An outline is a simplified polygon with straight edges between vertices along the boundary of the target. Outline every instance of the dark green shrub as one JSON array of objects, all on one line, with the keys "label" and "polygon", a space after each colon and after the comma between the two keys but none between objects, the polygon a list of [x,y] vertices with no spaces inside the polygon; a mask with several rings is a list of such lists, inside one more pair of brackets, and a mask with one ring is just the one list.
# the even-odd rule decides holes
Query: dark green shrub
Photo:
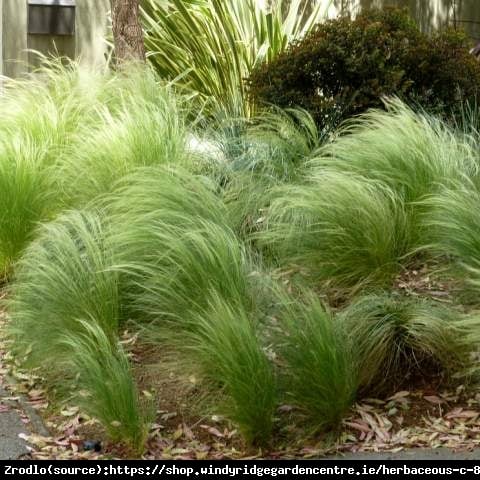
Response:
[{"label": "dark green shrub", "polygon": [[248,81],[251,96],[255,101],[285,107],[301,106],[312,114],[320,127],[332,124],[373,107],[383,107],[382,97],[396,95],[407,101],[414,102],[429,111],[449,113],[457,107],[459,98],[469,98],[475,96],[480,80],[480,65],[469,52],[467,39],[464,33],[451,30],[436,33],[432,36],[421,33],[418,27],[404,10],[394,9],[365,11],[354,20],[342,17],[320,24],[301,41],[296,42],[284,53],[267,65],[261,65],[254,70]]}]

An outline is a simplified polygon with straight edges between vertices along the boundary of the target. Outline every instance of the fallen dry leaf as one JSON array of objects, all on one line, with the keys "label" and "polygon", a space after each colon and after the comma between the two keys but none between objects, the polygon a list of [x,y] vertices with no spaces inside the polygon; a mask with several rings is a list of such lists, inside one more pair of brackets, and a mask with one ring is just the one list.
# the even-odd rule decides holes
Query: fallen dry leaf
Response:
[{"label": "fallen dry leaf", "polygon": [[423,397],[427,402],[438,405],[445,403],[445,400],[444,400],[437,396],[432,395],[428,395]]}]

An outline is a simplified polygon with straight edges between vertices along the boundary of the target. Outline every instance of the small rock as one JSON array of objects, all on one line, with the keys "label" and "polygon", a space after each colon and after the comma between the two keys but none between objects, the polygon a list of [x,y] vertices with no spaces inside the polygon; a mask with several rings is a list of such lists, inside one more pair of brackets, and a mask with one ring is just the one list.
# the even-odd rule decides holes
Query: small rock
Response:
[{"label": "small rock", "polygon": [[91,451],[100,452],[102,447],[101,448],[101,443],[100,441],[92,440],[87,440],[83,442],[83,449],[86,451]]}]

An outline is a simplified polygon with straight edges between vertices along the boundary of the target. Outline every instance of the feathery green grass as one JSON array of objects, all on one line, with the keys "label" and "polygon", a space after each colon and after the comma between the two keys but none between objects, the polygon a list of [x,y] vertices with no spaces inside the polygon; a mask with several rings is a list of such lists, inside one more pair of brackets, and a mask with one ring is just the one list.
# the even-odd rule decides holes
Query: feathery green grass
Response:
[{"label": "feathery green grass", "polygon": [[473,286],[480,287],[480,239],[478,234],[480,227],[480,192],[477,179],[464,176],[461,180],[453,181],[441,188],[437,194],[429,196],[422,202],[425,207],[426,212],[423,219],[428,235],[429,244],[425,247],[430,251],[446,258],[450,258],[454,265],[453,271],[460,274],[462,278]]},{"label": "feathery green grass", "polygon": [[249,277],[250,272],[248,256],[234,235],[223,227],[210,222],[203,222],[194,229],[191,225],[188,229],[171,227],[167,224],[152,224],[152,238],[142,246],[150,252],[151,261],[141,264],[132,265],[132,270],[140,279],[134,283],[134,291],[139,286],[141,291],[132,303],[139,315],[143,315],[158,323],[168,324],[170,329],[184,329],[189,330],[195,326],[197,312],[203,312],[209,299],[207,292],[214,291],[225,301],[238,301],[249,311],[254,308],[251,289],[255,279]]},{"label": "feathery green grass", "polygon": [[280,265],[286,268],[290,265],[300,266],[313,282],[341,289],[350,289],[362,286],[379,286],[387,284],[398,270],[403,257],[408,254],[412,234],[403,202],[392,190],[377,182],[352,174],[324,170],[316,172],[308,177],[308,183],[301,185],[288,185],[282,188],[270,207],[266,229],[258,234],[258,239],[271,249]]},{"label": "feathery green grass", "polygon": [[143,415],[126,357],[117,344],[120,304],[118,293],[118,273],[111,269],[112,255],[106,243],[102,219],[94,212],[72,211],[43,226],[37,238],[27,249],[17,269],[14,281],[10,288],[9,312],[11,319],[9,323],[9,333],[13,350],[32,368],[39,368],[45,377],[54,382],[61,378],[62,390],[69,394],[68,385],[73,386],[79,376],[80,388],[76,390],[76,400],[101,421],[113,439],[121,439],[136,449],[140,449],[145,439],[146,420]]},{"label": "feathery green grass", "polygon": [[89,122],[88,107],[72,93],[74,80],[72,71],[66,69],[63,73],[51,74],[51,82],[44,78],[37,80],[8,81],[0,101],[3,116],[0,120],[0,182],[3,200],[0,204],[0,274],[8,275],[15,261],[31,239],[38,222],[50,219],[59,209],[59,195],[55,185],[56,171],[55,166],[59,157],[72,139],[73,133],[82,116],[85,123]]},{"label": "feathery green grass", "polygon": [[39,221],[48,219],[58,207],[58,201],[55,197],[51,171],[42,164],[41,154],[33,139],[23,137],[12,139],[7,143],[0,140],[0,189],[2,193],[2,200],[0,204],[0,278],[9,277],[14,263],[33,237],[35,229]]},{"label": "feathery green grass", "polygon": [[163,227],[171,230],[177,227],[187,232],[205,220],[220,225],[225,225],[227,214],[225,207],[217,194],[215,183],[205,176],[191,174],[186,170],[179,167],[158,166],[152,167],[140,168],[123,178],[118,184],[114,192],[106,197],[104,204],[112,226],[112,242],[122,248],[117,249],[117,263],[134,262],[144,265],[155,262],[169,246],[168,242],[160,243]]},{"label": "feathery green grass", "polygon": [[438,118],[425,114],[416,112],[398,100],[393,100],[388,103],[389,111],[373,110],[349,122],[338,132],[336,140],[327,144],[312,163],[312,168],[335,168],[343,171],[356,173],[380,181],[389,186],[407,202],[414,202],[435,191],[439,183],[458,177],[465,173],[470,175],[476,172],[477,166],[473,160],[475,156],[470,144],[457,134]]},{"label": "feathery green grass", "polygon": [[320,145],[324,139],[320,136],[313,118],[306,111],[299,109],[289,109],[285,111],[275,109],[265,111],[250,121],[240,130],[239,135],[225,135],[219,142],[227,157],[231,162],[231,168],[235,171],[250,171],[267,175],[279,181],[291,181],[299,177],[303,171],[304,164]]},{"label": "feathery green grass", "polygon": [[72,211],[41,227],[36,240],[31,243],[18,265],[10,289],[9,313],[11,317],[10,332],[14,341],[13,348],[21,353],[30,352],[28,356],[29,364],[33,367],[46,367],[45,359],[56,358],[55,366],[48,364],[48,371],[54,371],[56,364],[60,370],[63,360],[69,356],[69,350],[61,347],[60,338],[67,333],[72,334],[82,327],[77,320],[94,321],[113,339],[116,335],[118,324],[119,301],[117,288],[118,274],[108,269],[112,261],[112,255],[105,243],[103,223],[98,213],[90,212]]},{"label": "feathery green grass", "polygon": [[100,128],[80,130],[79,136],[83,141],[81,147],[76,146],[63,160],[59,173],[62,189],[66,194],[68,204],[76,206],[81,205],[98,196],[112,191],[117,181],[138,167],[168,164],[187,164],[185,119],[182,109],[172,91],[167,87],[158,85],[155,101],[147,101],[142,98],[127,98],[122,108],[112,113],[106,106],[99,114],[102,118],[102,124]]},{"label": "feathery green grass", "polygon": [[354,343],[359,372],[359,386],[364,391],[373,392],[390,391],[403,385],[418,374],[426,376],[440,372],[448,379],[468,370],[472,364],[472,354],[476,349],[475,342],[465,342],[464,336],[466,331],[475,331],[477,322],[473,316],[469,323],[460,312],[447,307],[420,299],[413,299],[386,294],[372,294],[355,300],[337,319],[349,334]]},{"label": "feathery green grass", "polygon": [[[72,199],[90,200],[96,194],[102,194],[126,170],[125,163],[132,165],[164,160],[176,161],[183,141],[182,118],[173,100],[168,100],[169,93],[159,85],[154,74],[147,70],[134,70],[115,75],[105,72],[85,71],[74,62],[62,66],[59,61],[47,61],[46,65],[26,79],[6,81],[0,99],[2,114],[0,121],[0,184],[2,188],[2,201],[0,205],[0,275],[8,275],[14,262],[33,237],[36,226],[41,222],[50,220],[64,208],[66,200],[72,205]],[[130,107],[128,114],[124,112],[126,105]],[[98,131],[104,132],[104,139]]]},{"label": "feathery green grass", "polygon": [[202,179],[179,169],[151,168],[142,170],[125,179],[125,186],[114,196],[110,207],[112,212],[110,241],[118,253],[116,267],[121,275],[126,297],[130,297],[131,315],[141,327],[145,328],[147,340],[181,351],[186,368],[200,370],[201,374],[223,391],[223,395],[215,394],[221,401],[216,403],[241,430],[247,440],[253,442],[264,442],[269,436],[272,426],[275,390],[272,370],[257,338],[254,288],[260,278],[246,250],[225,222],[226,216],[225,207],[210,185]]},{"label": "feathery green grass", "polygon": [[[259,324],[245,308],[243,299],[237,301],[223,298],[222,294],[212,291],[208,305],[201,314],[195,317],[195,328],[183,338],[179,336],[178,343],[185,342],[184,350],[192,362],[197,363],[201,375],[214,385],[221,388],[220,400],[216,400],[216,409],[227,416],[238,428],[246,441],[253,444],[264,444],[269,441],[272,433],[274,415],[277,404],[277,389],[273,366],[262,347],[259,335]],[[213,391],[212,399],[220,394]]]},{"label": "feathery green grass", "polygon": [[[375,292],[375,288],[391,287],[400,269],[419,250],[456,265],[474,288],[480,286],[479,195],[477,143],[475,129],[454,128],[392,100],[389,112],[372,111],[346,125],[332,141],[317,130],[310,116],[301,110],[267,111],[256,117],[213,121],[202,135],[185,104],[149,70],[116,73],[84,73],[73,64],[44,71],[41,77],[9,83],[0,103],[5,113],[0,120],[0,188],[5,196],[0,206],[0,272],[11,280],[8,289],[9,336],[13,352],[30,367],[39,369],[53,384],[63,383],[86,412],[100,420],[113,440],[126,442],[141,453],[151,419],[132,377],[128,357],[118,339],[119,328],[126,324],[158,348],[178,353],[178,368],[197,374],[215,412],[227,416],[251,444],[267,444],[276,426],[275,410],[281,400],[293,403],[316,431],[337,425],[358,393],[390,390],[417,375],[442,374],[447,380],[474,375],[479,370],[472,356],[478,343],[479,315],[467,314],[434,303]],[[177,13],[161,21],[183,20],[190,11],[209,17],[203,6],[213,3],[222,15],[253,14],[236,7],[229,13],[216,1],[189,2],[187,6],[174,1]],[[186,87],[206,100],[222,94],[238,82],[239,67],[225,83],[200,92],[190,71],[184,75],[193,82]],[[318,300],[341,294],[348,306],[335,316]],[[235,99],[222,97],[215,107],[234,109]],[[277,283],[284,281],[288,294],[278,297]],[[196,28],[197,17],[174,40]],[[248,55],[276,55],[275,51],[259,53],[257,44]],[[189,146],[191,138],[206,139],[205,145]],[[172,38],[165,38],[165,52],[174,44]],[[364,289],[372,294],[358,298],[354,295]],[[262,256],[275,271],[266,272]],[[208,64],[204,79],[215,74]],[[289,25],[290,31],[299,33],[300,25]],[[283,45],[291,37],[282,35],[278,45]],[[292,285],[292,272],[300,272]]]},{"label": "feathery green grass", "polygon": [[343,330],[343,325],[332,316],[314,295],[310,294],[305,305],[293,298],[283,300],[281,317],[280,321],[282,338],[278,339],[279,352],[285,365],[280,374],[284,377],[283,385],[287,395],[287,401],[301,408],[308,420],[309,429],[315,432],[322,428],[338,426],[345,414],[351,406],[355,398],[357,383],[356,361],[353,346],[355,339]]},{"label": "feathery green grass", "polygon": [[142,403],[133,378],[128,358],[120,345],[109,337],[98,323],[83,320],[78,322],[82,330],[76,332],[66,331],[61,341],[63,345],[70,353],[68,365],[78,377],[78,385],[81,390],[76,397],[79,406],[89,415],[101,421],[112,441],[127,443],[134,453],[141,454],[144,449],[149,427],[153,417],[148,401]]}]

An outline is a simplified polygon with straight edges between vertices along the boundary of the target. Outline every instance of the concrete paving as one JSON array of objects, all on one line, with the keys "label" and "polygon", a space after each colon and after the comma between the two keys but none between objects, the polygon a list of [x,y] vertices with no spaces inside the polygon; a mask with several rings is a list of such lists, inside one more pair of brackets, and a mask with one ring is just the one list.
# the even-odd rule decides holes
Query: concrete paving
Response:
[{"label": "concrete paving", "polygon": [[0,411],[0,460],[9,460],[18,459],[26,455],[29,453],[26,442],[18,436],[20,434],[29,435],[28,429],[22,421],[19,412],[13,409],[15,401],[3,401],[2,399],[11,396],[0,386],[0,399],[2,405],[7,405],[10,409],[5,411]]},{"label": "concrete paving", "polygon": [[0,413],[0,460],[9,460],[18,459],[29,454],[26,442],[19,437],[20,433],[28,434],[20,418],[17,413],[13,411]]},{"label": "concrete paving", "polygon": [[[0,386],[0,405],[8,409],[0,408],[0,460],[11,460],[23,458],[28,458],[29,454],[26,441],[19,436],[20,434],[29,435],[33,433],[44,436],[48,436],[48,432],[38,414],[21,397],[16,400],[10,399],[12,395]],[[29,418],[28,428],[22,420],[22,414]]]}]

